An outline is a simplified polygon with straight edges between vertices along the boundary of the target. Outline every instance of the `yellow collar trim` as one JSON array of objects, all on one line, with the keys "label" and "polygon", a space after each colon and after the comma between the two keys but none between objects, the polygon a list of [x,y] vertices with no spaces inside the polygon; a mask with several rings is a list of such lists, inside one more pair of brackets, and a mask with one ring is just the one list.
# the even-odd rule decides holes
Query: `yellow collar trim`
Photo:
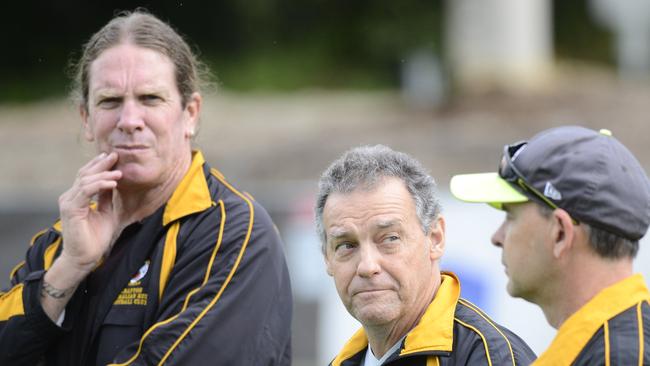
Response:
[{"label": "yellow collar trim", "polygon": [[442,272],[442,276],[441,284],[436,293],[435,297],[418,323],[408,334],[405,340],[405,346],[399,355],[405,355],[422,352],[431,351],[452,351],[453,339],[453,331],[455,310],[460,294],[460,283],[457,277],[452,273]]},{"label": "yellow collar trim", "polygon": [[[455,308],[460,295],[460,283],[458,279],[453,273],[443,272],[441,276],[441,284],[436,293],[435,297],[416,326],[406,335],[404,349],[400,351],[400,356],[416,353],[432,351],[452,351]],[[352,357],[363,350],[368,346],[368,338],[362,327],[348,340],[341,351],[333,361],[331,366],[339,366],[344,361]]]},{"label": "yellow collar trim", "polygon": [[192,151],[192,162],[186,174],[168,201],[163,214],[163,226],[182,217],[205,210],[212,205],[212,201],[203,170],[204,158],[200,151]]},{"label": "yellow collar trim", "polygon": [[547,350],[535,361],[533,365],[570,365],[579,354],[590,339],[606,321],[638,303],[645,300],[650,300],[650,293],[646,286],[642,275],[638,274],[629,277],[615,284],[604,289],[566,320],[560,327],[556,336]]},{"label": "yellow collar trim", "polygon": [[363,328],[360,328],[346,343],[341,351],[337,356],[332,362],[332,366],[340,366],[342,362],[352,357],[364,349],[368,346],[368,341],[367,336]]}]

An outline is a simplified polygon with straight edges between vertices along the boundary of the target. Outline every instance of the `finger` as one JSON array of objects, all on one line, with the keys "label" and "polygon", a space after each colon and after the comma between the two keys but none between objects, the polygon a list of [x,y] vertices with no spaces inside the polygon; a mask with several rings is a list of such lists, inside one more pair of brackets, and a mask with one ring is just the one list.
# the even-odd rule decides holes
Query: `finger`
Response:
[{"label": "finger", "polygon": [[70,214],[74,215],[86,212],[94,196],[105,190],[111,190],[117,187],[117,180],[97,180],[97,181],[81,186],[75,186],[59,197],[59,205],[61,216],[64,217]]},{"label": "finger", "polygon": [[86,209],[95,195],[102,189],[111,189],[117,186],[117,182],[122,176],[122,171],[101,171],[91,175],[82,175],[77,178],[70,189],[60,196],[59,201],[60,207],[65,210],[72,209]]},{"label": "finger", "polygon": [[100,212],[110,212],[113,208],[112,199],[114,191],[115,190],[111,189],[109,190],[104,190],[100,191],[98,195],[97,210]]},{"label": "finger", "polygon": [[83,176],[90,175],[103,171],[107,171],[111,169],[116,163],[118,158],[118,154],[114,152],[108,153],[110,154],[103,153],[97,156],[84,166],[77,172],[79,177]]},{"label": "finger", "polygon": [[[122,176],[122,171],[103,171],[92,175],[85,176],[81,176],[76,179],[72,187],[69,192],[70,199],[73,199],[78,196],[84,196],[88,192],[92,191],[91,187],[96,183],[102,181],[113,181],[117,182]],[[86,198],[90,199],[97,192],[95,192]]]},{"label": "finger", "polygon": [[111,190],[117,187],[117,180],[97,180],[97,181],[87,184],[78,188],[70,201],[73,206],[80,208],[84,208],[88,206],[94,197],[104,190]]},{"label": "finger", "polygon": [[80,168],[80,170],[85,170],[96,164],[103,159],[108,155],[106,152],[101,152],[101,153],[97,155]]},{"label": "finger", "polygon": [[87,185],[92,184],[98,181],[105,180],[109,180],[118,181],[122,176],[122,172],[117,170],[113,171],[103,171],[90,175],[79,177],[75,183],[75,185],[81,188]]}]

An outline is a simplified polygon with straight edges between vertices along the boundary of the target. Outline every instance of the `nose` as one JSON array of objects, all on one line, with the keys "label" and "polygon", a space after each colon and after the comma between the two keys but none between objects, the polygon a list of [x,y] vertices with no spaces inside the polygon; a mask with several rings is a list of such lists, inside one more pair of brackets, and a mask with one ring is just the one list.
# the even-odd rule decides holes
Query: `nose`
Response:
[{"label": "nose", "polygon": [[129,134],[142,130],[144,125],[143,112],[142,107],[136,102],[131,100],[127,100],[122,104],[121,112],[119,116],[119,120],[117,124],[117,128],[122,132]]},{"label": "nose", "polygon": [[491,238],[491,240],[492,244],[498,247],[502,247],[502,246],[504,239],[504,232],[505,220],[494,233]]},{"label": "nose", "polygon": [[380,254],[370,245],[361,245],[361,248],[359,252],[360,257],[359,262],[357,266],[357,275],[363,278],[368,278],[373,276],[381,272],[380,258]]}]

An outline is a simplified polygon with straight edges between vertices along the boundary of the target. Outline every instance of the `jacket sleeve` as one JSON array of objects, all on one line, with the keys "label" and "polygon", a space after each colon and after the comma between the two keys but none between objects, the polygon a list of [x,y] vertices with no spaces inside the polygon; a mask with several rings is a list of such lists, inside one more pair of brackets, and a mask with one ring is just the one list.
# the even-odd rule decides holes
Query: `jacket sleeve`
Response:
[{"label": "jacket sleeve", "polygon": [[115,365],[182,365],[205,364],[207,359],[223,365],[290,365],[290,335],[292,303],[289,280],[281,240],[267,213],[255,203],[242,195],[237,200],[220,201],[207,212],[189,220],[180,229],[176,261],[161,299],[157,322],[146,330],[140,341],[125,348],[115,359]]},{"label": "jacket sleeve", "polygon": [[39,296],[41,279],[44,273],[44,258],[46,253],[53,255],[56,248],[52,247],[56,242],[59,236],[54,230],[50,230],[39,233],[35,236],[23,262],[14,269],[11,274],[10,288],[5,292],[0,292],[0,365],[36,365],[47,349],[64,331],[51,321],[42,309]]}]

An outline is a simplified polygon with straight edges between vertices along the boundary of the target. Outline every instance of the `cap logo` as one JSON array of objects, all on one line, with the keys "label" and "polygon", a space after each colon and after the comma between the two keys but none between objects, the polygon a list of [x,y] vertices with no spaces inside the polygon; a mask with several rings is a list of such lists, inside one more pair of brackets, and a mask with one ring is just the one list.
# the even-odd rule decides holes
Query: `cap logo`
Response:
[{"label": "cap logo", "polygon": [[547,181],[544,190],[544,194],[545,196],[555,200],[558,201],[562,199],[562,195],[561,194],[552,184],[552,183]]}]

